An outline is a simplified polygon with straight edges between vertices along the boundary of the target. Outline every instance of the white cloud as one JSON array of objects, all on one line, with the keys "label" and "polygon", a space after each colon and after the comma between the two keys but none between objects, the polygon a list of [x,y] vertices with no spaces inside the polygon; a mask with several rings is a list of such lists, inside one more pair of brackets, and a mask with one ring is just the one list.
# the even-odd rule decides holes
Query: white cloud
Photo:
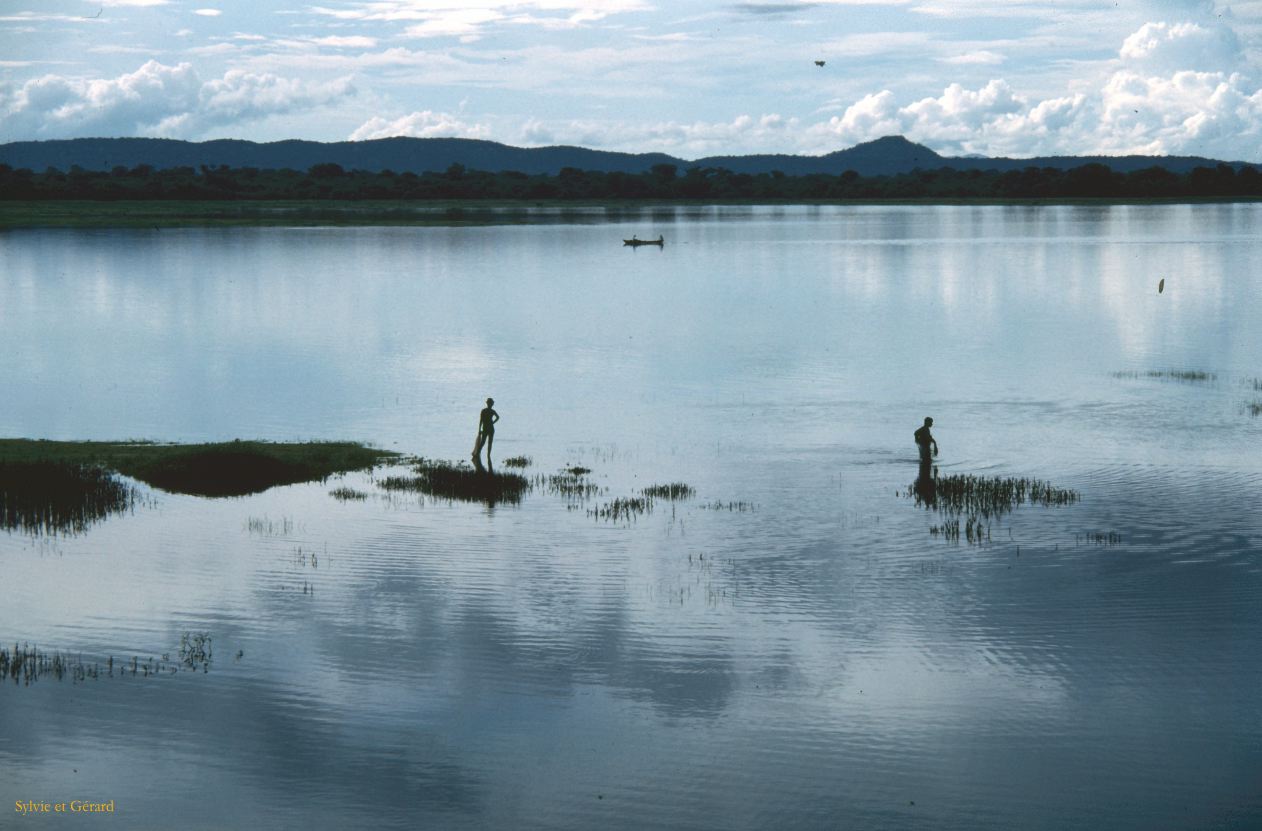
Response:
[{"label": "white cloud", "polygon": [[939,59],[944,63],[958,65],[996,65],[1005,62],[1004,56],[989,50],[980,50]]},{"label": "white cloud", "polygon": [[471,124],[452,114],[426,110],[412,113],[392,121],[379,117],[374,117],[359,127],[349,136],[349,140],[356,141],[402,136],[426,138],[435,137],[491,138],[491,129],[483,124]]},{"label": "white cloud", "polygon": [[0,90],[0,123],[8,135],[41,138],[130,135],[194,137],[213,127],[239,123],[271,115],[320,106],[354,93],[348,79],[318,85],[271,75],[230,71],[221,78],[203,82],[189,63],[169,66],[151,60],[134,72],[111,79],[80,79],[48,75]]},{"label": "white cloud", "polygon": [[107,7],[148,7],[168,5],[171,0],[95,0],[98,6]]},{"label": "white cloud", "polygon": [[642,0],[474,0],[467,2],[452,0],[373,0],[336,8],[317,6],[310,8],[314,13],[348,21],[381,21],[407,23],[403,34],[413,38],[455,37],[465,42],[471,42],[481,37],[486,29],[494,24],[535,26],[552,30],[577,28],[603,20],[612,15],[626,12],[651,10],[652,6]]},{"label": "white cloud", "polygon": [[821,143],[826,140],[844,145],[900,133],[948,154],[973,153],[1022,156],[1052,154],[1189,154],[1237,158],[1241,147],[1257,147],[1262,131],[1262,91],[1242,72],[1231,71],[1244,65],[1244,55],[1234,32],[1223,24],[1209,27],[1188,23],[1169,24],[1147,23],[1124,40],[1114,69],[1095,88],[1036,101],[1018,93],[1004,80],[994,79],[976,90],[950,83],[940,96],[900,104],[889,90],[866,95],[826,122],[807,129]]},{"label": "white cloud", "polygon": [[193,11],[195,15],[210,17],[217,17],[222,15],[222,10],[211,8],[200,8]]},{"label": "white cloud", "polygon": [[339,48],[374,48],[377,44],[377,40],[371,37],[363,36],[327,36],[310,39],[310,43],[320,46]]},{"label": "white cloud", "polygon": [[1239,67],[1242,57],[1241,45],[1234,31],[1225,25],[1205,27],[1189,22],[1170,24],[1162,22],[1149,22],[1125,40],[1119,55],[1129,68],[1153,74],[1168,74],[1172,72],[1188,70],[1205,71],[1231,71]]},{"label": "white cloud", "polygon": [[424,22],[405,28],[405,34],[409,37],[420,38],[453,36],[466,37],[476,35],[485,24],[504,19],[504,15],[491,9],[454,9],[428,17]]}]

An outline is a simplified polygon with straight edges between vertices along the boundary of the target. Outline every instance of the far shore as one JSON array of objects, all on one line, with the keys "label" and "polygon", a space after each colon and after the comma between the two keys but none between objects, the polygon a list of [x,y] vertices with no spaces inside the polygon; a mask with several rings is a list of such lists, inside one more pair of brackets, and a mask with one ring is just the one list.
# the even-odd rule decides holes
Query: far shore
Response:
[{"label": "far shore", "polygon": [[599,223],[654,219],[654,212],[687,209],[768,206],[857,206],[1010,205],[1015,206],[1240,203],[1259,202],[1262,197],[1142,198],[1103,197],[1099,198],[1053,199],[936,198],[845,200],[628,200],[624,201],[398,200],[210,200],[203,201],[151,200],[84,201],[70,200],[0,201],[0,229],[71,228],[123,229],[240,226],[281,227],[376,226],[488,226],[493,225]]}]

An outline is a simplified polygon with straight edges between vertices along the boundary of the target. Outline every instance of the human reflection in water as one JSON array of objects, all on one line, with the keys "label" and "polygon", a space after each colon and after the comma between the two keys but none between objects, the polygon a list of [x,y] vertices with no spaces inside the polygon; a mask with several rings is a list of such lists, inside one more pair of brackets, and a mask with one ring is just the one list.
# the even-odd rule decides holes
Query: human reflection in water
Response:
[{"label": "human reflection in water", "polygon": [[922,456],[919,464],[918,477],[914,484],[914,490],[918,502],[928,508],[936,508],[936,477],[931,460]]},{"label": "human reflection in water", "polygon": [[494,400],[487,397],[486,402],[487,406],[480,412],[478,431],[472,455],[472,459],[475,467],[478,471],[483,471],[480,455],[483,446],[485,443],[487,454],[487,468],[491,468],[492,464],[491,457],[494,433],[494,425],[499,420],[499,416],[493,408]]}]

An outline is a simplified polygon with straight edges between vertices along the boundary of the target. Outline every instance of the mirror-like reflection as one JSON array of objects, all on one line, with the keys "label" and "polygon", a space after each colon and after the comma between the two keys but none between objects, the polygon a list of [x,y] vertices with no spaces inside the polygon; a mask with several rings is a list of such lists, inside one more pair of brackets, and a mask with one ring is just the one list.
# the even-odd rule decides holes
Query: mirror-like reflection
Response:
[{"label": "mirror-like reflection", "polygon": [[[1262,372],[1262,209],[1252,205],[655,208],[521,226],[8,233],[0,246],[2,433],[61,439],[356,439],[403,454],[379,466],[222,499],[131,484],[146,509],[107,515],[74,535],[0,531],[0,667],[42,669],[37,683],[0,683],[0,798],[115,800],[114,823],[129,827],[315,827],[1138,829],[1251,826],[1262,816],[1255,789],[1262,766],[1262,583],[1256,380]],[[494,462],[469,459],[475,409],[495,396]],[[930,412],[937,455],[923,460],[911,432]],[[637,253],[621,242],[638,234],[667,244]]]}]

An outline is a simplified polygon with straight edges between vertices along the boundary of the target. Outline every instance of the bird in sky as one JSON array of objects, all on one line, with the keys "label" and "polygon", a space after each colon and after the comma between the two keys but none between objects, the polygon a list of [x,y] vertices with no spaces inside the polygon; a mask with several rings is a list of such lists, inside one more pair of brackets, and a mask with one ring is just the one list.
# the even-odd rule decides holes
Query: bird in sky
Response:
[{"label": "bird in sky", "polygon": [[815,60],[814,62],[816,66],[821,67],[825,66],[825,61],[823,60]]}]

